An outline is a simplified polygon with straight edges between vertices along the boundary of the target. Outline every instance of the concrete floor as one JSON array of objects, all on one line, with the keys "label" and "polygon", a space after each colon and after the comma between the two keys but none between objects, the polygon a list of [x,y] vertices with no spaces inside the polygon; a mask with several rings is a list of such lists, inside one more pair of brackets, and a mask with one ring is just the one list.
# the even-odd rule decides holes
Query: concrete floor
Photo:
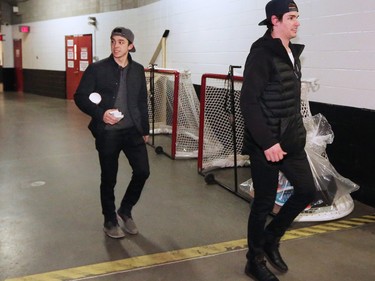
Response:
[{"label": "concrete floor", "polygon": [[[71,101],[20,93],[0,93],[0,141],[1,145],[0,162],[0,280],[33,280],[37,281],[80,280],[111,281],[115,280],[150,281],[164,280],[169,281],[231,281],[252,280],[243,273],[245,263],[247,218],[250,204],[217,185],[207,185],[202,176],[198,174],[196,160],[172,160],[164,155],[157,155],[149,145],[151,174],[139,203],[134,210],[134,218],[141,233],[116,241],[105,236],[102,230],[102,219],[99,197],[99,166],[93,138],[87,128],[89,118],[79,111]],[[315,223],[294,223],[292,229],[307,228],[306,234],[314,226],[326,227],[329,231],[293,237],[282,242],[281,249],[290,269],[286,275],[277,274],[281,280],[296,281],[375,281],[375,237],[375,209],[355,201],[355,209],[348,217],[335,221],[340,227],[323,222]],[[118,179],[117,196],[118,202],[123,193],[131,172],[127,165],[125,157],[121,157]]]}]

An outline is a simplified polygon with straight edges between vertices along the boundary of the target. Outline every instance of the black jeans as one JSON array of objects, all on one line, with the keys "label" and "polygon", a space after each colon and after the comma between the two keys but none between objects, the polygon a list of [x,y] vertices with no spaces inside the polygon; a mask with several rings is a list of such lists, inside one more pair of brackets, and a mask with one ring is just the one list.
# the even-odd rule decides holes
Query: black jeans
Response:
[{"label": "black jeans", "polygon": [[126,215],[131,216],[131,212],[133,207],[138,201],[145,183],[150,173],[148,157],[146,146],[143,138],[135,128],[130,129],[107,131],[100,135],[96,139],[96,146],[99,156],[101,171],[101,177],[100,194],[102,210],[105,221],[110,221],[117,222],[114,190],[117,180],[119,154],[122,150],[125,154],[132,169],[132,177],[121,202],[120,211]]},{"label": "black jeans", "polygon": [[[248,222],[248,244],[249,250],[246,256],[249,260],[259,255],[263,255],[263,248],[266,241],[266,237],[273,239],[276,241],[282,237],[287,229],[292,223],[299,213],[305,209],[307,205],[313,201],[316,190],[311,170],[304,150],[292,154],[288,154],[282,161],[274,163],[267,161],[262,150],[255,146],[251,145],[250,152],[252,178],[255,193]],[[272,212],[275,201],[277,191],[279,171],[282,171],[294,188],[293,194],[282,207],[278,213],[266,227],[267,217]]]}]

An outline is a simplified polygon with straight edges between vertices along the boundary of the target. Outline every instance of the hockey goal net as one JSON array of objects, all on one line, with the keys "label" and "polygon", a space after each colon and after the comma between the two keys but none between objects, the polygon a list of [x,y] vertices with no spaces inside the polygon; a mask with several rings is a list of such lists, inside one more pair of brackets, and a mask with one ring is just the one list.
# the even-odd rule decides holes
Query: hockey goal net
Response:
[{"label": "hockey goal net", "polygon": [[[233,94],[230,90],[230,81],[227,75],[213,74],[204,74],[201,81],[200,104],[200,131],[198,161],[198,171],[202,173],[216,168],[225,167],[230,167],[234,166],[233,125],[236,129],[236,148],[237,152],[242,152],[243,140],[244,121],[240,112],[239,101],[243,78],[238,76],[233,76]],[[247,163],[248,157],[243,157],[241,153],[237,153],[237,165],[243,165]],[[234,113],[232,106],[232,102],[234,102]]]},{"label": "hockey goal net", "polygon": [[196,158],[198,153],[199,104],[199,101],[192,83],[190,73],[185,71],[181,72],[176,70],[164,69],[150,69],[145,69],[146,80],[149,96],[148,109],[149,113],[150,133],[149,144],[155,147],[156,152],[165,154],[173,159],[180,158]]}]

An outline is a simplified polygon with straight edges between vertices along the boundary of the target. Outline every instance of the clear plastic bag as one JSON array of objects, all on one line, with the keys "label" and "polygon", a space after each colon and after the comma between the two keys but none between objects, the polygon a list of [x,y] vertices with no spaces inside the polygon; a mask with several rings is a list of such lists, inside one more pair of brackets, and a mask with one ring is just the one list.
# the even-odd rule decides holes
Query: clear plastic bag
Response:
[{"label": "clear plastic bag", "polygon": [[317,153],[326,157],[326,148],[327,144],[331,144],[334,139],[334,134],[330,125],[326,119],[322,114],[316,114],[316,115],[303,118],[304,126],[306,130],[306,143],[305,147],[312,150]]},{"label": "clear plastic bag", "polygon": [[329,205],[335,200],[346,194],[353,192],[359,189],[359,186],[350,180],[340,175],[326,157],[325,157],[309,148],[305,148],[314,179],[315,184],[317,191],[321,193],[321,198],[325,203]]},{"label": "clear plastic bag", "polygon": [[[326,146],[333,142],[334,136],[331,126],[322,114],[315,115],[304,118],[304,124],[307,133],[305,149],[312,172],[317,191],[315,199],[313,201],[306,209],[329,206],[343,196],[355,191],[359,189],[359,186],[350,180],[340,175],[329,161],[329,160],[326,154]],[[293,193],[293,187],[283,173],[279,171],[279,177],[275,206],[273,212],[276,214],[281,207]],[[249,180],[241,184],[240,187],[243,191],[249,193],[252,198],[254,194],[252,179]]]},{"label": "clear plastic bag", "polygon": [[346,194],[348,194],[359,189],[359,186],[348,179],[339,174],[330,162],[326,154],[326,145],[332,143],[334,138],[334,135],[330,125],[326,119],[321,113],[313,116],[304,118],[304,123],[307,133],[305,149],[313,175],[316,188],[319,193],[318,200],[320,198],[325,204],[330,205],[335,200]]}]

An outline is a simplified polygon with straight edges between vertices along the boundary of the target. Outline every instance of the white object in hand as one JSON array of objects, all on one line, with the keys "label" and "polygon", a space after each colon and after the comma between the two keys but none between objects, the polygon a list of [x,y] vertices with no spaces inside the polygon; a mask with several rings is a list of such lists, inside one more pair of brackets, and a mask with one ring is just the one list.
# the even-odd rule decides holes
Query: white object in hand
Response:
[{"label": "white object in hand", "polygon": [[120,111],[116,110],[112,111],[111,110],[110,114],[117,118],[118,118],[122,119],[124,116]]},{"label": "white object in hand", "polygon": [[96,104],[99,104],[101,101],[101,95],[99,93],[95,92],[94,92],[90,94],[89,97],[90,101],[91,101]]}]

